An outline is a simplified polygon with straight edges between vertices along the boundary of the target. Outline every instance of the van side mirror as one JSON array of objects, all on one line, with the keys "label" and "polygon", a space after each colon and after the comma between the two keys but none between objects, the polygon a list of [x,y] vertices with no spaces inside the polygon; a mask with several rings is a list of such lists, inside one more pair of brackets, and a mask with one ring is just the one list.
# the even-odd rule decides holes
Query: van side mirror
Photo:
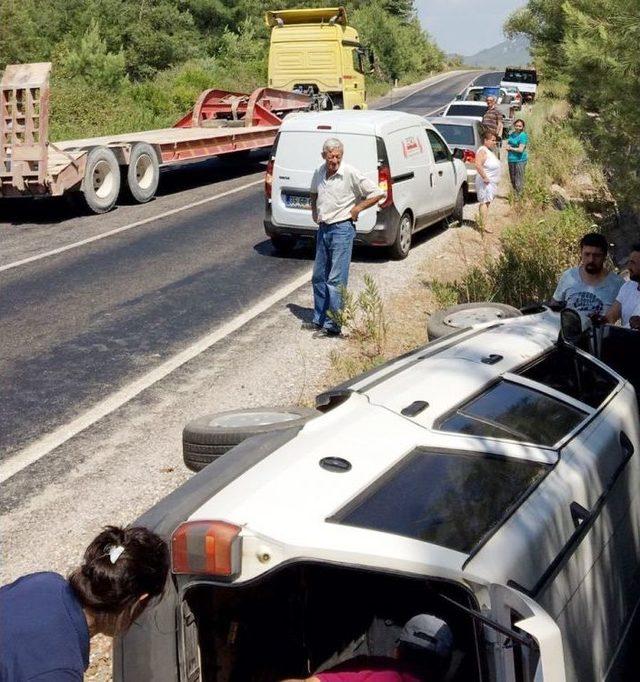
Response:
[{"label": "van side mirror", "polygon": [[375,70],[375,54],[373,50],[369,48],[368,50],[367,48],[366,54],[368,61],[368,72],[371,73]]},{"label": "van side mirror", "polygon": [[463,150],[459,148],[454,148],[453,153],[453,157],[460,160],[464,160],[464,150]]},{"label": "van side mirror", "polygon": [[560,315],[560,335],[563,341],[572,345],[577,345],[582,338],[584,333],[589,325],[588,319],[583,317],[579,312],[571,308],[565,308]]}]

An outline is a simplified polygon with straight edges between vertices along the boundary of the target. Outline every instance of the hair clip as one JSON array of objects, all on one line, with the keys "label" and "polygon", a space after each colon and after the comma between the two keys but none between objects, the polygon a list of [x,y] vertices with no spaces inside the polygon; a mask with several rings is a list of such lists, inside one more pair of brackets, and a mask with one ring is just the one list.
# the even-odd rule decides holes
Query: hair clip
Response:
[{"label": "hair clip", "polygon": [[115,564],[126,549],[121,545],[112,545],[107,548],[107,550],[111,564]]}]

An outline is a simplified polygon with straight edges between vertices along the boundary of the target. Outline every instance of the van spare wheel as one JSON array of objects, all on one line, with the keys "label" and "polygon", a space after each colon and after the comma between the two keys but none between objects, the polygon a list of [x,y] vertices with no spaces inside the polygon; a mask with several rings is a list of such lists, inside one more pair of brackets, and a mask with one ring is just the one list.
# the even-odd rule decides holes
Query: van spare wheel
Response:
[{"label": "van spare wheel", "polygon": [[309,420],[322,414],[314,409],[295,406],[278,408],[261,408],[241,409],[206,415],[190,421],[183,429],[183,458],[186,466],[193,471],[198,471],[248,438],[253,436],[290,428],[299,428]]},{"label": "van spare wheel", "polygon": [[436,311],[428,319],[427,325],[428,339],[433,340],[446,336],[454,332],[477,324],[517,317],[522,315],[521,311],[511,305],[493,302],[477,302],[460,304]]}]

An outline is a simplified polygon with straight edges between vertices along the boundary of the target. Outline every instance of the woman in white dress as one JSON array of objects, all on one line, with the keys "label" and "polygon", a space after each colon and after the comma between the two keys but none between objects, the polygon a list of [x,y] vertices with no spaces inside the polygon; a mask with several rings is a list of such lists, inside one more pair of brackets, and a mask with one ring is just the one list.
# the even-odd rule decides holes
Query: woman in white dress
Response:
[{"label": "woman in white dress", "polygon": [[497,143],[495,133],[489,129],[485,129],[483,133],[483,143],[476,153],[475,163],[477,172],[475,180],[476,195],[479,206],[480,225],[485,231],[490,232],[487,226],[488,210],[490,204],[496,196],[502,170],[500,161],[494,152]]}]

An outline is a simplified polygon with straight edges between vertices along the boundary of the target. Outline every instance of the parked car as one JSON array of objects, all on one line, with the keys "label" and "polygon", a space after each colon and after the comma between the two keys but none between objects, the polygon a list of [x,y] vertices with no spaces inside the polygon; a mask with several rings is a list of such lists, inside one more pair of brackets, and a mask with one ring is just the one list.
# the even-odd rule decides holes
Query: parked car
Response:
[{"label": "parked car", "polygon": [[500,87],[516,86],[522,94],[524,101],[533,101],[537,92],[538,78],[536,69],[531,68],[507,67],[500,83]]},{"label": "parked car", "polygon": [[[113,659],[115,682],[267,682],[308,676],[358,655],[391,655],[402,623],[417,613],[431,613],[445,620],[453,632],[455,650],[446,679],[450,682],[591,682],[626,678],[614,676],[639,597],[640,521],[640,426],[634,385],[590,352],[579,320],[561,316],[548,310],[505,320],[497,309],[492,321],[466,328],[473,315],[457,310],[447,322],[458,330],[317,397],[323,414],[295,427],[251,437],[212,463],[136,521],[171,539],[172,572],[162,601],[148,609],[127,633],[116,640]],[[637,376],[638,333],[613,328],[595,346],[615,359],[625,355]]]},{"label": "parked car", "polygon": [[461,220],[467,179],[464,164],[453,157],[445,142],[433,126],[417,115],[392,111],[333,111],[307,114],[286,118],[276,139],[266,173],[264,227],[275,249],[282,252],[290,251],[300,237],[314,237],[318,227],[311,217],[310,188],[314,170],[322,164],[321,152],[324,141],[334,136],[344,143],[344,159],[377,183],[387,193],[381,203],[361,213],[356,225],[356,243],[388,247],[392,258],[401,259],[408,255],[413,234],[446,218]]},{"label": "parked car", "polygon": [[444,117],[457,117],[472,118],[481,121],[487,110],[487,106],[484,101],[454,100],[447,105],[442,115]]},{"label": "parked car", "polygon": [[508,103],[512,106],[519,109],[522,106],[523,100],[522,94],[517,86],[512,85],[504,88],[508,98]]},{"label": "parked car", "polygon": [[491,96],[495,97],[498,105],[509,102],[509,98],[505,89],[499,87],[489,86],[470,86],[464,93],[456,98],[457,100],[480,101],[486,101],[487,97]]},{"label": "parked car", "polygon": [[476,118],[450,117],[433,117],[425,117],[438,131],[443,137],[453,152],[457,149],[462,150],[462,160],[467,169],[467,191],[475,194],[475,177],[477,173],[475,162],[476,152],[482,143],[480,122]]}]

